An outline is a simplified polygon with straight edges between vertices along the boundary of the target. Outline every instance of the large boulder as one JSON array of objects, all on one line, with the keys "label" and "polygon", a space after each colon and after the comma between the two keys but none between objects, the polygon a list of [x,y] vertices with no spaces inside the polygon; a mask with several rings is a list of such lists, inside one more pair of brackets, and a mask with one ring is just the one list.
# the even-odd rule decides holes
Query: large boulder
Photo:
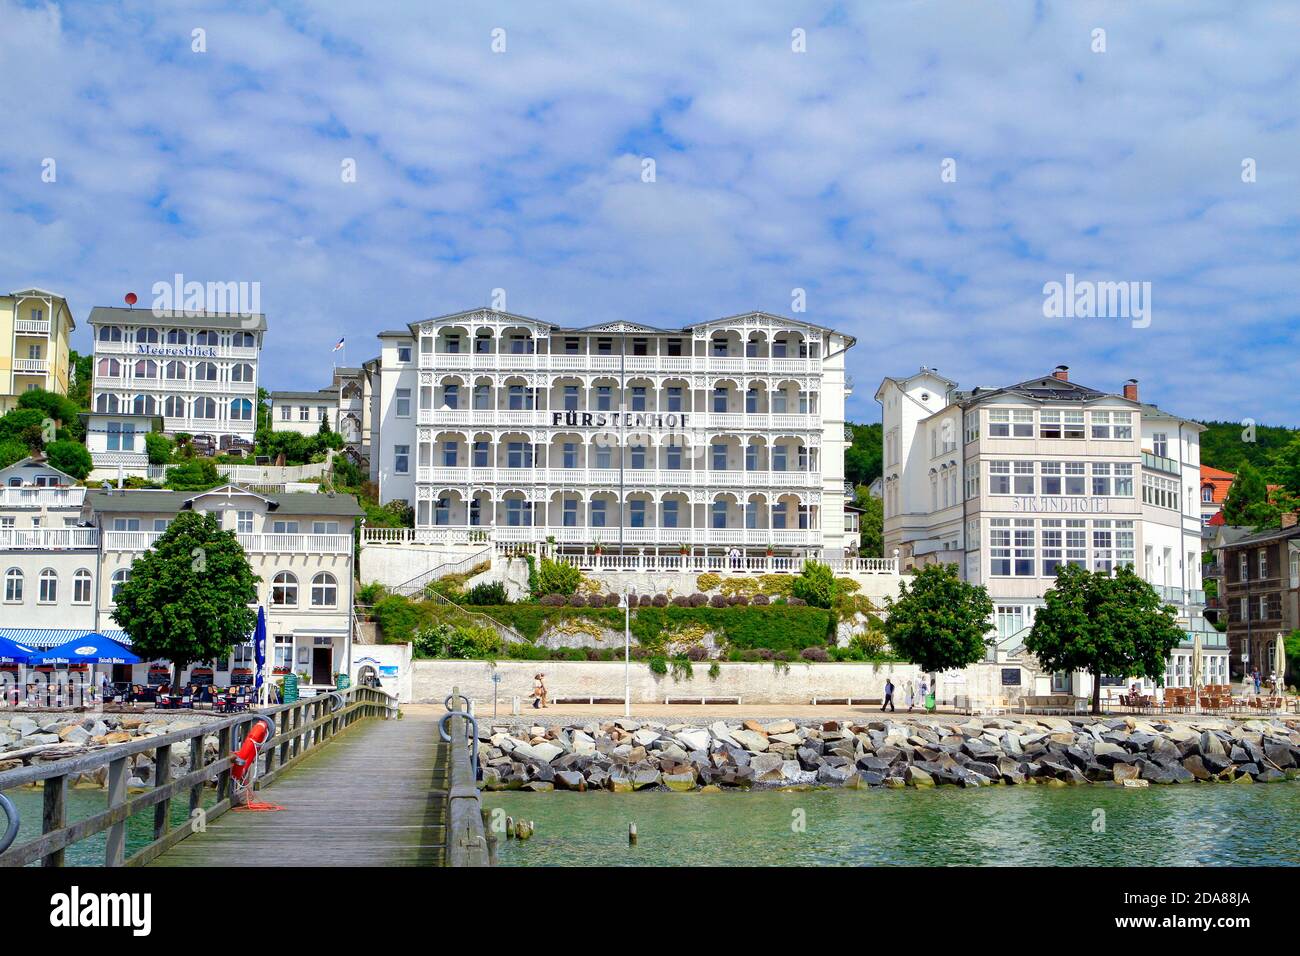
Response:
[{"label": "large boulder", "polygon": [[554,782],[557,788],[567,790],[585,792],[588,786],[586,778],[578,770],[561,770],[554,773]]},{"label": "large boulder", "polygon": [[683,792],[694,790],[696,779],[693,772],[681,772],[683,773],[664,774],[660,781],[672,791]]},{"label": "large boulder", "polygon": [[676,736],[684,748],[690,751],[708,751],[711,741],[709,732],[703,729],[694,728],[680,731]]},{"label": "large boulder", "polygon": [[935,783],[934,778],[929,773],[914,766],[909,766],[905,773],[905,779],[908,785],[915,787],[933,787]]},{"label": "large boulder", "polygon": [[759,753],[766,752],[769,746],[767,737],[762,733],[747,729],[733,731],[731,735],[739,745],[752,752]]}]

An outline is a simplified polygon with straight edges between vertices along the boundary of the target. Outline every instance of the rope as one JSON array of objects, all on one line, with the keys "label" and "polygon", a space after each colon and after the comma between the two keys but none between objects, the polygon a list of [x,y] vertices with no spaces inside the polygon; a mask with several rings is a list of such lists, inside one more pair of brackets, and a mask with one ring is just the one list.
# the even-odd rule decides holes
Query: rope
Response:
[{"label": "rope", "polygon": [[245,812],[273,812],[283,810],[285,807],[275,804],[251,801],[246,804],[232,807],[232,812],[244,811]]}]

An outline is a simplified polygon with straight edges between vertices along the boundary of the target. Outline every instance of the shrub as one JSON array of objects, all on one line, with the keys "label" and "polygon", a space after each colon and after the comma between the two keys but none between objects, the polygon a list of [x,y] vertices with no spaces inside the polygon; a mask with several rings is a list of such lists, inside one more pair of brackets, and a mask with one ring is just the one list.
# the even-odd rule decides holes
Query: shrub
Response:
[{"label": "shrub", "polygon": [[769,596],[785,596],[791,593],[794,579],[791,575],[781,574],[764,574],[759,579],[759,588],[762,593]]},{"label": "shrub", "polygon": [[668,661],[663,655],[654,655],[649,658],[649,669],[651,673],[660,676],[668,674]]},{"label": "shrub", "polygon": [[699,592],[695,592],[688,598],[690,606],[695,607],[701,607],[708,603],[708,597],[704,594]]},{"label": "shrub", "polygon": [[166,469],[164,483],[165,487],[173,490],[186,491],[206,490],[220,484],[223,480],[212,461],[207,459],[192,459],[184,464]]},{"label": "shrub", "polygon": [[721,593],[725,596],[729,597],[737,595],[751,596],[759,590],[759,584],[755,579],[746,577],[732,577],[723,581],[721,585]]},{"label": "shrub", "polygon": [[455,625],[444,622],[419,630],[414,639],[415,649],[420,655],[461,659],[493,657],[502,649],[500,639],[495,629],[487,626],[467,624]]},{"label": "shrub", "polygon": [[794,660],[795,656],[793,652],[788,650],[777,651],[773,656],[776,661],[787,662]]},{"label": "shrub", "polygon": [[652,604],[654,607],[659,608],[667,607],[669,603],[669,600],[665,594],[656,594],[653,599],[642,604],[642,606],[646,606],[646,604]]},{"label": "shrub", "polygon": [[736,593],[727,598],[727,603],[732,606],[744,606],[749,604],[749,596],[743,593]]},{"label": "shrub", "polygon": [[638,607],[647,607],[652,605],[656,599],[647,594],[643,594],[638,597],[637,601]]},{"label": "shrub", "polygon": [[480,583],[469,589],[464,595],[464,599],[467,604],[479,606],[484,605],[501,605],[509,603],[506,588],[504,582],[494,581]]},{"label": "shrub", "polygon": [[78,442],[69,440],[52,441],[45,446],[45,453],[49,465],[62,471],[79,480],[84,480],[93,468],[92,458],[85,446]]},{"label": "shrub", "polygon": [[713,590],[719,587],[722,581],[721,577],[718,573],[707,572],[698,576],[696,582],[698,590],[704,592]]},{"label": "shrub", "polygon": [[768,595],[760,593],[755,595],[752,599],[751,604],[758,606],[767,606],[770,602]]},{"label": "shrub", "polygon": [[566,603],[566,596],[559,594],[546,594],[538,601],[541,605],[550,607],[561,606]]},{"label": "shrub", "polygon": [[604,603],[606,607],[619,607],[621,602],[619,595],[611,592],[604,595]]},{"label": "shrub", "polygon": [[727,600],[722,594],[714,594],[709,599],[710,606],[719,608],[727,606]]},{"label": "shrub", "polygon": [[573,607],[581,607],[586,606],[588,602],[586,596],[578,593],[573,593],[568,596],[568,604]]},{"label": "shrub", "polygon": [[786,599],[785,603],[790,606],[800,606],[798,607],[806,606],[808,602],[801,598],[792,596]]},{"label": "shrub", "polygon": [[830,656],[824,648],[820,647],[810,647],[803,649],[800,653],[800,657],[806,661],[815,662],[826,662],[830,660]]},{"label": "shrub", "polygon": [[708,672],[709,678],[715,680],[720,676],[721,670],[719,663],[715,661],[711,665]]},{"label": "shrub", "polygon": [[671,601],[672,605],[679,607],[688,607],[692,605],[689,598],[683,595],[674,596]]},{"label": "shrub", "polygon": [[164,434],[155,432],[146,433],[144,440],[148,463],[154,465],[167,464],[171,459],[173,444]]},{"label": "shrub", "polygon": [[708,658],[708,652],[706,648],[701,645],[694,645],[688,649],[686,653],[688,658],[692,661],[702,661]]},{"label": "shrub", "polygon": [[828,565],[812,560],[806,560],[803,565],[801,574],[793,580],[791,592],[793,596],[815,607],[828,608],[832,606],[836,592],[836,581],[832,570]]},{"label": "shrub", "polygon": [[563,562],[554,561],[544,557],[538,564],[536,576],[538,592],[542,594],[553,594],[572,595],[577,589],[582,577],[578,568]]},{"label": "shrub", "polygon": [[373,582],[361,586],[357,589],[356,598],[357,602],[364,605],[374,605],[379,600],[388,594],[387,588],[382,584],[378,582]]},{"label": "shrub", "polygon": [[629,655],[632,660],[644,660],[650,657],[651,653],[649,649],[641,646],[634,646],[629,649]]},{"label": "shrub", "polygon": [[412,640],[416,630],[423,622],[421,611],[414,602],[401,595],[390,594],[376,601],[373,610],[373,615],[387,643],[404,643]]}]

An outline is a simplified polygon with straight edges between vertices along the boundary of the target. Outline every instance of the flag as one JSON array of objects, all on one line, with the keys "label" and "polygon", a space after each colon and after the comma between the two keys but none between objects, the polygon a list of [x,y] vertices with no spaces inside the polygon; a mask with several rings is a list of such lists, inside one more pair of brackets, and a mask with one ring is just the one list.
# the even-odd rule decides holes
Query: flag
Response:
[{"label": "flag", "polygon": [[343,349],[345,341],[345,337],[341,337],[333,348],[332,351],[336,352]]}]

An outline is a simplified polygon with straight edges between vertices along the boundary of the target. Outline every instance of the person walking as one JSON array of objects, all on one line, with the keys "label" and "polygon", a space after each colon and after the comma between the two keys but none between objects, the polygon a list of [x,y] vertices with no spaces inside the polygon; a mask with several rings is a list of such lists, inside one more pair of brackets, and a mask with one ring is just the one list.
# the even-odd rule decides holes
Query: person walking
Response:
[{"label": "person walking", "polygon": [[533,705],[534,709],[543,708],[547,706],[546,701],[547,693],[544,681],[544,674],[541,672],[535,674],[533,686]]},{"label": "person walking", "polygon": [[881,711],[883,712],[887,709],[892,712],[895,711],[893,697],[895,690],[895,686],[892,681],[892,677],[887,677],[884,689],[884,699],[882,704]]},{"label": "person walking", "polygon": [[916,699],[914,683],[910,680],[906,684],[905,694],[908,712],[912,712],[914,708]]}]

